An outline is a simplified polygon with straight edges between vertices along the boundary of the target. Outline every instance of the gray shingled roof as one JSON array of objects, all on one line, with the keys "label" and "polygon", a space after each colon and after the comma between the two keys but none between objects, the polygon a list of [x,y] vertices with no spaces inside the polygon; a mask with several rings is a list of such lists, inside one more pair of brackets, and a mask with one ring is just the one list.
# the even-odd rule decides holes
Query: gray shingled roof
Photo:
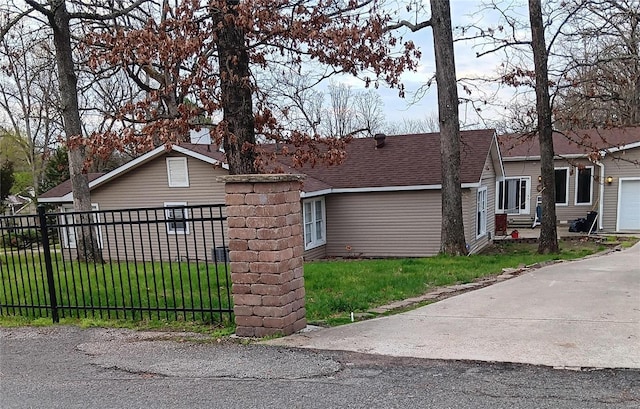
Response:
[{"label": "gray shingled roof", "polygon": [[[306,165],[299,169],[290,167],[290,159],[278,158],[286,172],[307,174],[302,188],[307,193],[333,189],[380,188],[389,187],[432,186],[441,184],[440,142],[438,133],[415,134],[387,136],[383,147],[376,149],[376,141],[372,138],[364,138],[354,139],[347,144],[345,160],[340,165],[328,166],[319,165],[315,167]],[[490,130],[461,131],[461,183],[479,183],[484,165],[491,148],[495,131]],[[215,145],[192,144],[182,143],[181,147],[222,162],[225,155],[218,151]],[[40,196],[42,198],[61,197],[71,192],[71,181],[66,181]],[[102,176],[104,174],[90,174],[90,181]]]},{"label": "gray shingled roof", "polygon": [[[437,185],[441,184],[440,137],[438,133],[387,136],[383,147],[376,150],[376,141],[372,138],[353,139],[347,146],[345,159],[342,164],[334,166],[303,166],[299,171],[336,189],[376,187],[396,187]],[[461,183],[478,183],[493,140],[494,130],[461,131]],[[305,191],[313,191],[310,186],[305,186]]]},{"label": "gray shingled roof", "polygon": [[[556,155],[585,155],[591,152],[616,148],[633,143],[640,142],[640,127],[630,127],[626,128],[615,128],[599,130],[595,129],[560,132],[554,132],[553,136],[554,142],[554,151]],[[506,134],[498,137],[503,158],[524,157],[528,157],[539,158],[540,154],[538,139],[536,135]]]},{"label": "gray shingled roof", "polygon": [[[55,198],[64,196],[72,191],[71,184],[71,180],[69,179],[49,190],[39,195],[39,198]],[[104,175],[106,173],[88,173],[88,178],[90,182]]]}]

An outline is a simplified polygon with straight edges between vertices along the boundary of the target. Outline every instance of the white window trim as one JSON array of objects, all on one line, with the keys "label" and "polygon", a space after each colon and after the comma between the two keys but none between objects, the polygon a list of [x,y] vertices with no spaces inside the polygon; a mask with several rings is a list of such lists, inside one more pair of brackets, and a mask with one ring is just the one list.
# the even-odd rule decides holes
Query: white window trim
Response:
[{"label": "white window trim", "polygon": [[170,228],[169,216],[170,216],[167,210],[169,208],[171,208],[187,206],[187,202],[165,202],[164,205],[165,209],[166,229],[168,235],[186,235],[190,234],[189,224],[187,220],[188,216],[188,212],[187,209],[183,209],[183,215],[185,222],[185,227],[183,231],[178,230]]},{"label": "white window trim", "polygon": [[[554,172],[557,170],[565,170],[566,172],[566,179],[565,198],[566,202],[555,203],[556,206],[568,206],[569,204],[569,190],[570,172],[570,168],[568,167],[560,167],[558,168],[554,168]],[[555,185],[554,188],[555,190]]]},{"label": "white window trim", "polygon": [[[326,214],[325,199],[324,197],[304,200],[302,204],[303,230],[303,238],[305,245],[305,250],[309,250],[326,244],[326,237],[327,233],[326,226]],[[319,240],[317,238],[316,230],[315,203],[320,201],[322,212],[322,220],[323,238]],[[305,203],[312,203],[312,213],[311,211],[312,219],[310,222],[312,242],[308,243],[306,241],[307,234],[306,236],[307,221],[305,218]]]},{"label": "white window trim", "polygon": [[[531,176],[515,176],[511,177],[505,177],[496,181],[496,188],[495,213],[504,213],[514,215],[527,215],[531,213],[530,205],[531,199]],[[515,180],[526,181],[526,186],[525,209],[520,209],[518,205],[518,213],[507,213],[505,209],[500,209],[501,204],[499,201],[500,187],[500,183],[506,183],[507,180]]]},{"label": "white window trim", "polygon": [[[189,187],[189,175],[187,161],[187,157],[166,157],[166,163],[168,182],[168,187]],[[183,168],[185,177],[184,180],[173,180],[171,170],[172,166],[179,166]]]},{"label": "white window trim", "polygon": [[[476,235],[476,239],[483,237],[487,235],[488,209],[488,191],[486,186],[478,188],[476,195],[477,201],[476,206]],[[483,198],[484,209],[481,209],[481,203],[480,198]],[[482,210],[484,213],[484,218],[480,213],[480,219],[478,219],[478,215]],[[480,226],[480,233],[478,233],[478,226]]]},{"label": "white window trim", "polygon": [[[71,235],[72,228],[66,227],[62,227],[62,244],[63,248],[73,249],[77,248],[77,241],[75,231],[74,229]],[[98,224],[97,230],[98,248],[103,250],[102,231],[101,226]],[[75,211],[72,205],[64,205],[60,207],[61,213],[70,213]],[[61,225],[73,224],[73,221],[69,222],[67,217],[72,215],[65,215],[61,217]],[[92,211],[98,211],[100,206],[96,203],[91,203]],[[94,223],[100,223],[100,216],[98,213],[94,218]],[[73,237],[73,240],[70,238]]]},{"label": "white window trim", "polygon": [[594,174],[594,166],[585,166],[584,169],[590,169],[591,174],[590,177],[590,191],[589,202],[578,203],[578,197],[579,177],[580,169],[576,169],[575,176],[575,185],[574,204],[577,206],[591,206],[593,202]]}]

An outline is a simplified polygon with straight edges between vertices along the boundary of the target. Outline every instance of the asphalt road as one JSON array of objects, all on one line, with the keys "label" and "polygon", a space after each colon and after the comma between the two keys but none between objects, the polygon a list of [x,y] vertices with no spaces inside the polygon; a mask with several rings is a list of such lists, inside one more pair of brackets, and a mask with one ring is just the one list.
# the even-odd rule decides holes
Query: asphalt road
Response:
[{"label": "asphalt road", "polygon": [[431,360],[412,358],[399,358],[335,351],[321,351],[198,339],[186,334],[145,333],[107,329],[84,330],[72,327],[0,329],[0,408],[8,408],[355,408],[640,408],[640,370],[567,371],[527,365]]}]

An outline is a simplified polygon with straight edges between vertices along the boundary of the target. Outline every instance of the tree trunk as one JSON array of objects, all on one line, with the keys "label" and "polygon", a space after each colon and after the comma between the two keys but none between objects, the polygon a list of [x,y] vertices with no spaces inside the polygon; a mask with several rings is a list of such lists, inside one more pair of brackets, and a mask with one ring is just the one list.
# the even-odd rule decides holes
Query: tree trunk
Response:
[{"label": "tree trunk", "polygon": [[[223,118],[227,128],[223,140],[223,144],[229,167],[230,174],[252,174],[257,173],[255,163],[255,120],[253,114],[252,91],[249,67],[249,59],[245,44],[245,31],[234,24],[237,14],[233,5],[229,5],[229,16],[223,16],[218,34],[217,43],[221,84],[221,91],[223,110]],[[227,4],[233,3],[229,0]]]},{"label": "tree trunk", "polygon": [[544,27],[540,0],[529,0],[529,13],[532,36],[532,45],[536,77],[536,108],[538,120],[537,124],[541,158],[542,194],[542,217],[538,253],[554,253],[559,251],[557,236],[555,199],[555,181],[552,118],[550,103],[547,60],[548,56],[544,34]]},{"label": "tree trunk", "polygon": [[[82,136],[82,126],[79,112],[77,82],[71,45],[70,20],[65,1],[52,2],[51,14],[47,15],[54,34],[54,41],[59,81],[61,108],[67,142]],[[85,153],[84,146],[71,143],[68,148],[70,176],[74,200],[74,210],[80,212],[88,212],[92,210],[88,178],[84,170]],[[83,214],[75,220],[82,225],[76,229],[78,258],[81,260],[102,262],[102,258],[93,229],[90,225],[92,221],[90,214]]]},{"label": "tree trunk", "polygon": [[435,54],[439,115],[442,183],[442,204],[441,253],[452,255],[462,255],[467,254],[462,211],[462,198],[460,178],[460,139],[457,86],[456,76],[449,0],[430,1]]}]

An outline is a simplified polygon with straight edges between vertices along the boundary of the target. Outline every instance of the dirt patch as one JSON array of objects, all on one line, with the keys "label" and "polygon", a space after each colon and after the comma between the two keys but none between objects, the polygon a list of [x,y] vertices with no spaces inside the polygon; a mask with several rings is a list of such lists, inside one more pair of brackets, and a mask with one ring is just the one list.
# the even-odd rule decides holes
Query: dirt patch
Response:
[{"label": "dirt patch", "polygon": [[[587,251],[595,253],[608,249],[614,248],[620,244],[620,240],[609,240],[605,238],[597,237],[577,237],[568,239],[560,239],[559,244],[562,251],[576,252]],[[514,240],[506,240],[496,241],[492,244],[486,247],[480,254],[495,255],[536,253],[538,246],[537,239],[518,239]]]}]

